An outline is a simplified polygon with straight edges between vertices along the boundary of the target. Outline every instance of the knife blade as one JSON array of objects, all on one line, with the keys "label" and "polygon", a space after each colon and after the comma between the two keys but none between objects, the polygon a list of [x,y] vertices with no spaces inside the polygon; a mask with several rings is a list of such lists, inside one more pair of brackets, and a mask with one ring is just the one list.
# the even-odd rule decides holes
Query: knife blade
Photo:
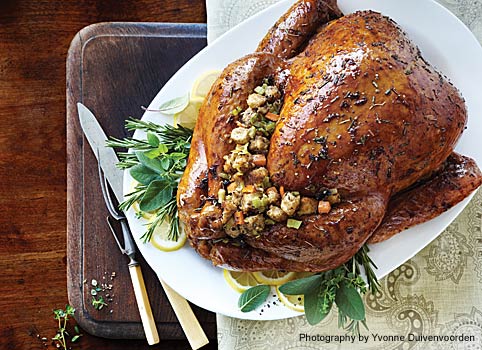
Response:
[{"label": "knife blade", "polygon": [[[118,162],[118,158],[113,149],[105,146],[107,137],[93,113],[85,106],[81,103],[77,103],[81,127],[88,141],[101,169],[116,197],[119,204],[123,201],[123,190],[122,186],[123,176],[123,171],[115,166]],[[136,253],[135,245],[131,236],[130,231],[127,225],[127,221],[121,221],[123,234],[124,247],[121,247],[118,240],[117,242],[122,252],[128,256],[130,256]],[[112,213],[118,210],[112,207],[114,205],[110,199],[109,190],[103,187],[102,190],[109,198],[104,198],[111,214],[114,218],[117,215]],[[102,179],[102,175],[99,170],[99,177]],[[101,179],[101,186],[103,182]],[[116,235],[113,236],[117,239]],[[107,184],[103,186],[107,187]]]},{"label": "knife blade", "polygon": [[115,166],[119,161],[117,156],[114,150],[105,146],[107,139],[106,135],[95,116],[86,106],[81,103],[77,103],[80,124],[86,138],[97,159],[100,164],[103,171],[109,182],[118,202],[120,203],[124,200],[123,191],[123,171]]}]

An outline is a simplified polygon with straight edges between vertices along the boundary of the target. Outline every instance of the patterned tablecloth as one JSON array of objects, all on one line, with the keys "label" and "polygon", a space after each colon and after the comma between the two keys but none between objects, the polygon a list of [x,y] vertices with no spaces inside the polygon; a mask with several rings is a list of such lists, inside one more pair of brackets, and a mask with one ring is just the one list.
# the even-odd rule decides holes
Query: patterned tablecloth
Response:
[{"label": "patterned tablecloth", "polygon": [[[249,321],[217,315],[219,349],[227,350],[278,349],[381,349],[385,350],[404,349],[452,349],[469,350],[482,349],[482,191],[479,191],[458,218],[432,243],[381,281],[381,293],[375,297],[369,294],[365,295],[365,301],[369,331],[362,330],[362,335],[368,338],[346,338],[346,333],[337,327],[337,315],[335,310],[317,326],[310,326],[304,316],[276,321]],[[208,24],[208,43],[235,25],[279,0],[207,0]],[[482,43],[482,0],[438,0],[464,22]],[[397,335],[445,336],[443,341],[425,340],[399,341]]]}]

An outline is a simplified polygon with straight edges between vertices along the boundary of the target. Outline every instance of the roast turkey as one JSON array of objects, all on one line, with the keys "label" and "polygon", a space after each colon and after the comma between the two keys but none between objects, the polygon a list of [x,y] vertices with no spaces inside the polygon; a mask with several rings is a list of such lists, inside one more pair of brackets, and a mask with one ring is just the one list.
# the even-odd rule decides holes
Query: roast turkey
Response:
[{"label": "roast turkey", "polygon": [[[254,53],[237,60],[225,68],[202,105],[194,133],[187,167],[178,190],[178,203],[180,218],[187,231],[190,243],[200,255],[225,268],[252,271],[275,269],[294,271],[326,271],[345,263],[367,242],[380,242],[416,224],[429,220],[456,204],[481,185],[482,174],[473,160],[452,152],[466,125],[467,113],[463,98],[455,87],[423,58],[419,50],[392,19],[372,11],[361,11],[343,16],[334,1],[304,0],[295,3],[267,34]],[[240,208],[229,209],[225,196],[234,181],[242,186]],[[269,133],[246,122],[249,115],[256,115],[274,128]],[[244,143],[245,163],[233,170],[228,160],[242,153]],[[249,185],[255,170],[266,176],[262,185]],[[319,202],[328,205],[302,212],[299,205]],[[264,204],[263,186],[279,196]],[[260,171],[252,163],[256,155],[267,160]],[[246,204],[245,195],[260,190],[251,207]],[[284,206],[279,197],[287,193],[296,199]],[[269,104],[268,88],[281,104],[277,110],[274,102]],[[259,143],[253,154],[251,144],[239,139],[250,138]],[[336,200],[326,202],[326,195],[337,196]],[[248,222],[235,214],[255,218]],[[271,113],[261,103],[269,105]]]}]

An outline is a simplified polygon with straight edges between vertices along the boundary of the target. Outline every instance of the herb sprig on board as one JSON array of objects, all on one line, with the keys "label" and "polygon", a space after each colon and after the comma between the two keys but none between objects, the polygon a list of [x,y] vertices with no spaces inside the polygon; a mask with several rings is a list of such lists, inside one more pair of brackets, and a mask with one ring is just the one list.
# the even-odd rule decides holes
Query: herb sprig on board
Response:
[{"label": "herb sprig on board", "polygon": [[[361,296],[369,290],[374,295],[379,289],[379,284],[373,269],[376,267],[368,255],[369,248],[365,245],[345,264],[335,269],[288,282],[278,288],[285,295],[303,295],[305,314],[308,322],[312,325],[318,324],[328,315],[333,305],[338,307],[338,323],[339,327],[356,334],[360,333],[360,323],[367,328],[365,316],[365,307]],[[240,295],[238,305],[243,312],[252,311],[265,302],[269,294],[269,287],[265,285],[259,285],[249,289]],[[361,277],[361,266],[364,270],[368,282]]]},{"label": "herb sprig on board", "polygon": [[126,210],[138,201],[141,212],[154,212],[155,216],[147,230],[141,238],[145,242],[149,242],[156,227],[167,220],[169,224],[168,239],[176,241],[180,235],[179,226],[179,220],[176,201],[176,196],[178,184],[185,168],[190,148],[190,143],[192,136],[192,130],[179,125],[175,127],[166,124],[161,126],[151,122],[131,118],[126,121],[126,129],[130,131],[139,130],[146,132],[146,140],[131,138],[120,139],[110,138],[107,143],[107,147],[124,148],[129,152],[118,152],[119,160],[118,166],[122,169],[129,169],[131,176],[138,182],[133,191],[126,195],[126,200],[119,205],[120,210]]},{"label": "herb sprig on board", "polygon": [[65,310],[61,309],[57,309],[53,310],[54,319],[58,321],[58,329],[56,335],[52,338],[52,342],[56,345],[57,348],[67,350],[68,346],[67,344],[70,336],[70,342],[74,343],[78,341],[82,335],[77,325],[74,328],[76,334],[72,336],[68,333],[67,327],[69,319],[74,316],[75,310],[72,306],[66,304]]}]

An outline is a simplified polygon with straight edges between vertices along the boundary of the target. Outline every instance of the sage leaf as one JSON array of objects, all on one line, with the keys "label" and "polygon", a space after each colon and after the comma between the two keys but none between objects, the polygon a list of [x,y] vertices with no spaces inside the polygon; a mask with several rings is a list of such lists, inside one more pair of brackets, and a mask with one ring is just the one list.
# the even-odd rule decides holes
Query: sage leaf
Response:
[{"label": "sage leaf", "polygon": [[297,295],[306,294],[310,293],[320,286],[321,279],[322,279],[321,275],[314,275],[308,277],[291,281],[286,283],[279,287],[280,292],[284,294],[291,295]]},{"label": "sage leaf", "polygon": [[145,152],[139,151],[135,152],[137,158],[141,164],[154,171],[158,173],[162,173],[162,168],[161,164],[159,160],[155,158],[151,159],[146,153],[147,152]]},{"label": "sage leaf", "polygon": [[160,154],[164,154],[168,152],[169,151],[168,147],[164,144],[160,144],[158,145],[158,149],[160,153]]},{"label": "sage leaf", "polygon": [[166,171],[169,169],[170,165],[170,159],[168,158],[164,158],[160,159],[160,160],[162,168]]},{"label": "sage leaf", "polygon": [[140,211],[153,211],[158,209],[162,207],[168,203],[172,198],[172,191],[173,189],[169,181],[163,180],[157,180],[151,182],[148,187],[139,204]]},{"label": "sage leaf", "polygon": [[335,298],[335,301],[340,311],[345,314],[353,320],[365,320],[365,308],[361,297],[357,290],[353,287],[349,286],[345,283],[341,283],[341,284],[337,290]]},{"label": "sage leaf", "polygon": [[172,99],[163,103],[159,108],[159,111],[164,114],[171,115],[173,115],[182,111],[188,106],[189,102],[189,94],[186,94],[186,95]]},{"label": "sage leaf", "polygon": [[156,172],[149,168],[141,164],[137,164],[130,169],[130,175],[137,181],[143,185],[149,185],[152,181],[160,179],[159,176],[158,172]]},{"label": "sage leaf", "polygon": [[305,315],[307,320],[310,325],[315,325],[322,321],[329,313],[333,304],[329,300],[329,298],[325,298],[325,294],[321,287],[316,288],[309,293],[304,295],[304,305]]},{"label": "sage leaf", "polygon": [[157,147],[157,148],[144,152],[144,153],[148,158],[153,159],[158,157],[162,154],[164,154],[168,152],[168,148],[166,145],[162,144],[158,144]]},{"label": "sage leaf", "polygon": [[187,157],[187,154],[178,152],[174,152],[169,155],[171,159],[176,160],[178,160],[183,159]]},{"label": "sage leaf", "polygon": [[247,312],[251,311],[255,309],[263,303],[265,302],[270,292],[270,287],[267,285],[259,285],[250,288],[242,293],[238,301],[238,306],[242,312]]},{"label": "sage leaf", "polygon": [[144,153],[149,159],[153,159],[158,157],[160,154],[159,149],[155,148],[157,149],[153,149],[145,152]]},{"label": "sage leaf", "polygon": [[148,132],[147,135],[147,140],[150,146],[154,147],[158,147],[160,142],[158,136],[151,132]]}]

